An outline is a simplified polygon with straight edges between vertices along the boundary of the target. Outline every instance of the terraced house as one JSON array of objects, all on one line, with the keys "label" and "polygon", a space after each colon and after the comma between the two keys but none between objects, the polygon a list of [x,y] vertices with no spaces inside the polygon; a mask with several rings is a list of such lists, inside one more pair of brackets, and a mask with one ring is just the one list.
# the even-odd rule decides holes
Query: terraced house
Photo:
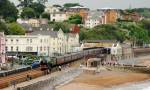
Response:
[{"label": "terraced house", "polygon": [[79,46],[79,35],[77,34],[72,35],[63,33],[64,32],[60,29],[59,31],[47,30],[38,30],[25,35],[7,35],[6,38],[6,50],[8,55],[16,55],[24,53],[28,54],[29,53],[41,56],[52,56],[61,55],[72,51],[73,49],[74,48]]}]

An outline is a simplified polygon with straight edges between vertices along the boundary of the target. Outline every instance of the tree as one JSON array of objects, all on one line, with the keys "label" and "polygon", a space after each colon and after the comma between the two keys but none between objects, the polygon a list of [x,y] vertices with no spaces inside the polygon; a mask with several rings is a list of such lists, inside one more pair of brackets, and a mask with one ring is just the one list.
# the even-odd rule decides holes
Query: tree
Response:
[{"label": "tree", "polygon": [[14,22],[15,23],[12,23],[8,24],[9,34],[12,35],[24,35],[25,34],[25,30],[21,27],[22,26],[18,24]]},{"label": "tree", "polygon": [[129,34],[128,35],[128,36],[131,42],[132,40],[133,44],[133,45],[138,44],[138,45],[142,45],[144,43],[142,42],[147,43],[149,42],[149,40],[148,31],[145,29],[141,27],[141,25],[135,23],[129,22],[125,22],[120,24],[119,23],[119,27],[124,28],[122,29],[127,29]]},{"label": "tree", "polygon": [[73,15],[69,17],[68,22],[72,24],[82,24],[82,17],[80,15],[76,14],[77,15]]},{"label": "tree", "polygon": [[33,2],[33,0],[19,0],[20,4],[19,3],[18,7],[24,7],[22,8],[29,7]]},{"label": "tree", "polygon": [[83,6],[78,3],[67,3],[63,5],[65,7],[63,8],[68,8],[76,6]]},{"label": "tree", "polygon": [[8,28],[6,24],[5,23],[0,21],[0,32],[4,32],[7,36],[9,33]]},{"label": "tree", "polygon": [[46,19],[50,20],[50,14],[48,13],[43,13],[42,16],[42,18],[46,18]]},{"label": "tree", "polygon": [[29,6],[29,7],[33,9],[35,13],[36,18],[39,18],[42,13],[44,12],[45,6],[44,5],[40,3],[35,2],[33,3]]},{"label": "tree", "polygon": [[32,8],[28,7],[24,7],[26,8],[23,8],[23,10],[21,14],[21,17],[24,18],[34,18],[35,16],[35,12]]},{"label": "tree", "polygon": [[66,33],[70,32],[70,27],[68,23],[64,22],[55,22],[49,25],[55,30],[53,31],[59,31],[59,29],[62,29],[64,33]]},{"label": "tree", "polygon": [[17,17],[18,11],[14,4],[12,3],[8,0],[0,0],[0,15],[4,20],[5,18],[6,22],[11,22],[16,21]]}]

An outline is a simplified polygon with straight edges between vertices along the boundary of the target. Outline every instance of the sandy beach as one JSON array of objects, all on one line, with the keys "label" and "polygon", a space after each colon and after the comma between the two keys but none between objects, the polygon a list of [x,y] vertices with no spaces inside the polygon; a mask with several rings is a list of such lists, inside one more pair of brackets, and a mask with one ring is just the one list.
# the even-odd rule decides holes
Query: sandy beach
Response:
[{"label": "sandy beach", "polygon": [[146,74],[136,73],[130,73],[122,72],[108,71],[104,71],[96,74],[92,74],[86,73],[85,72],[76,78],[71,82],[63,86],[60,86],[55,89],[58,90],[102,90],[107,88],[111,88],[113,86],[119,85],[127,83],[137,82],[141,81],[148,80],[150,79],[150,75]]}]

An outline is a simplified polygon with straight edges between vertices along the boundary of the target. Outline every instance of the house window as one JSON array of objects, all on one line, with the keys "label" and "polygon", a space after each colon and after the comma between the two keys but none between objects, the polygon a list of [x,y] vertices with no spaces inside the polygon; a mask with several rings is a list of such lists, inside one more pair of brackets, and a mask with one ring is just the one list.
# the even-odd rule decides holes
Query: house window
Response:
[{"label": "house window", "polygon": [[7,42],[9,40],[6,39],[5,41]]},{"label": "house window", "polygon": [[[27,48],[26,46],[26,51],[29,52],[33,50],[33,47],[28,46]],[[18,49],[19,49],[19,48],[18,47]]]},{"label": "house window", "polygon": [[46,51],[46,47],[44,47],[44,51]]},{"label": "house window", "polygon": [[8,47],[6,45],[5,50],[8,51]]},{"label": "house window", "polygon": [[30,43],[32,43],[32,39],[30,39]]},{"label": "house window", "polygon": [[53,19],[53,22],[55,22],[55,19]]},{"label": "house window", "polygon": [[16,40],[17,44],[19,40],[17,38]]},{"label": "house window", "polygon": [[42,38],[40,42],[42,43]]},{"label": "house window", "polygon": [[29,43],[29,39],[27,39],[27,43]]},{"label": "house window", "polygon": [[20,50],[19,49],[18,45],[16,48],[16,51]]},{"label": "house window", "polygon": [[11,42],[13,42],[13,39],[11,39]]},{"label": "house window", "polygon": [[52,11],[55,12],[56,12],[56,10]]},{"label": "house window", "polygon": [[55,17],[55,14],[53,14],[53,17]]},{"label": "house window", "polygon": [[40,48],[40,51],[42,51],[42,45]]},{"label": "house window", "polygon": [[13,46],[11,46],[11,51],[13,51]]}]

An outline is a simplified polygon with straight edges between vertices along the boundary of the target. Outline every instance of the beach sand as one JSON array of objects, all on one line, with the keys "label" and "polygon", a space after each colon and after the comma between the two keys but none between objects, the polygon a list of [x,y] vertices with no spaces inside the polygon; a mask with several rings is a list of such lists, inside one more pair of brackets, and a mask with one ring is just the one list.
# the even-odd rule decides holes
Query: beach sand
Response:
[{"label": "beach sand", "polygon": [[149,74],[133,73],[122,72],[108,71],[102,71],[102,72],[95,74],[87,73],[85,72],[66,85],[57,87],[56,90],[102,90],[107,88],[111,88],[113,86],[119,85],[127,83],[142,81],[150,79],[150,75]]}]

